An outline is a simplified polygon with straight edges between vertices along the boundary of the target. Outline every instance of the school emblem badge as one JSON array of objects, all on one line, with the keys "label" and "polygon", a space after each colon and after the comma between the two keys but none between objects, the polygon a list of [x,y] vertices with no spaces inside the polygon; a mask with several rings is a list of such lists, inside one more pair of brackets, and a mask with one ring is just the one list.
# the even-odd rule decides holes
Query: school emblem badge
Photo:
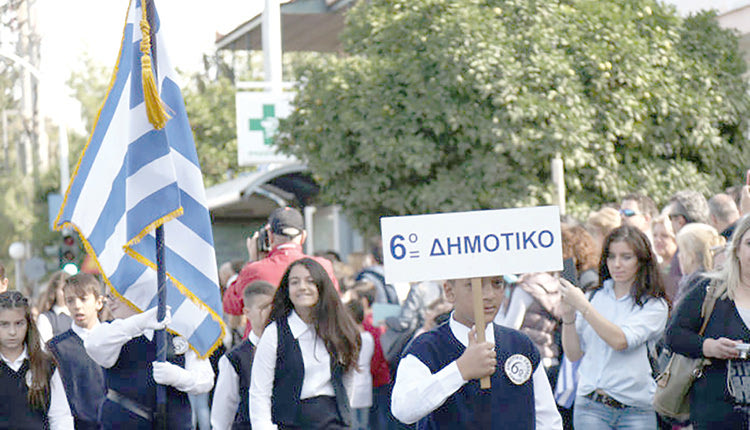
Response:
[{"label": "school emblem badge", "polygon": [[514,354],[505,361],[504,368],[506,374],[513,383],[517,385],[521,385],[528,381],[531,376],[532,370],[532,366],[530,361],[526,356],[519,354]]},{"label": "school emblem badge", "polygon": [[187,340],[181,336],[175,336],[172,340],[174,351],[176,355],[181,355],[186,353],[189,347]]}]

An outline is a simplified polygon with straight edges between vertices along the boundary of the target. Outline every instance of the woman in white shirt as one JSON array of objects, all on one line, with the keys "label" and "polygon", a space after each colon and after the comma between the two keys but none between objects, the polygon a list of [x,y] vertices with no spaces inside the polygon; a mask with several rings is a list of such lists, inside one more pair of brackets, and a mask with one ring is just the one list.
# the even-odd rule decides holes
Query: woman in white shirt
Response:
[{"label": "woman in white shirt", "polygon": [[574,427],[580,430],[604,428],[656,428],[657,422],[652,403],[655,387],[647,351],[647,343],[661,336],[665,327],[669,309],[657,263],[648,239],[640,230],[629,226],[621,226],[610,233],[605,240],[599,266],[599,278],[604,282],[587,297],[577,288],[562,280],[563,310],[563,326],[562,339],[564,352],[571,361],[581,360],[579,371],[580,377],[574,408]]},{"label": "woman in white shirt", "polygon": [[258,344],[253,361],[250,392],[250,415],[253,429],[294,428],[317,429],[345,429],[350,425],[351,417],[348,391],[351,391],[351,374],[356,369],[361,342],[356,325],[344,307],[330,278],[321,264],[310,258],[303,258],[292,263],[286,271],[274,296],[269,322]]}]

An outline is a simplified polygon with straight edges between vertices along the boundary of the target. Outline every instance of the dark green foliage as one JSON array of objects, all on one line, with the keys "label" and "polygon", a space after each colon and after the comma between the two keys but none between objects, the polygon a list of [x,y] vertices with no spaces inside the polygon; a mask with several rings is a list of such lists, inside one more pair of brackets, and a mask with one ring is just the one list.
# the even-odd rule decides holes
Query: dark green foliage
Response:
[{"label": "dark green foliage", "polygon": [[748,158],[744,131],[748,109],[747,85],[742,78],[745,68],[734,33],[719,28],[710,13],[682,19],[673,9],[649,0],[506,0],[364,0],[350,11],[342,38],[346,56],[312,58],[297,69],[301,82],[294,112],[282,125],[281,149],[306,161],[320,182],[327,200],[341,205],[359,229],[369,233],[377,229],[379,216],[551,204],[550,159],[560,152],[565,162],[569,210],[578,214],[637,189],[651,195],[661,204],[675,191],[690,187],[708,193],[736,183]]}]

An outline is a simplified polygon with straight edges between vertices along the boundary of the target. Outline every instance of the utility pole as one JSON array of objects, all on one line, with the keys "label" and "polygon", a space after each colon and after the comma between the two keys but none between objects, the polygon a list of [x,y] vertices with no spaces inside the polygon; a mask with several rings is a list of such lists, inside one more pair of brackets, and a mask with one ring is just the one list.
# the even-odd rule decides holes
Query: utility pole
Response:
[{"label": "utility pole", "polygon": [[281,21],[280,4],[279,0],[265,0],[265,7],[262,14],[262,42],[263,48],[265,80],[269,91],[276,93],[281,93],[282,89],[282,50]]}]

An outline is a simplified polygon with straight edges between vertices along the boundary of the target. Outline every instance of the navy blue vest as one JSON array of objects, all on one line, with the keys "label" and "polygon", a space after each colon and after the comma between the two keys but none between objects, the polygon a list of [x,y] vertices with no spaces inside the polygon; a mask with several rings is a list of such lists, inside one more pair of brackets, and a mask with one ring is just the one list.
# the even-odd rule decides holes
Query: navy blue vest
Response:
[{"label": "navy blue vest", "polygon": [[51,339],[48,343],[48,349],[56,361],[65,390],[71,412],[75,420],[77,430],[91,428],[98,429],[98,414],[106,394],[106,388],[103,369],[90,358],[86,352],[82,339],[71,329]]},{"label": "navy blue vest", "polygon": [[[272,396],[272,420],[276,425],[299,427],[300,398],[304,375],[304,362],[299,344],[292,334],[286,317],[276,321],[278,340],[277,355]],[[350,426],[351,414],[348,397],[342,382],[343,370],[340,364],[331,357],[331,380],[334,390],[339,419],[343,423]]]},{"label": "navy blue vest", "polygon": [[[531,375],[537,368],[541,359],[538,350],[527,336],[515,330],[494,324],[496,349],[498,367],[491,377],[491,390],[480,390],[478,379],[469,381],[450,397],[439,407],[418,422],[417,429],[530,429],[535,429],[535,410],[533,381],[532,377],[520,385],[514,384],[507,376],[504,369],[506,360],[513,355],[520,354],[529,359],[532,367]],[[433,374],[440,370],[460,357],[466,349],[452,333],[448,321],[435,329],[418,337],[409,348],[407,354],[413,354],[430,369]]]},{"label": "navy blue vest", "polygon": [[[108,388],[133,401],[154,411],[156,410],[156,384],[153,378],[152,362],[156,361],[156,347],[155,340],[150,341],[142,335],[128,341],[122,348],[118,359],[114,366],[105,370],[105,379]],[[110,400],[106,399],[101,410],[100,419],[104,429],[151,429],[152,423],[136,416]],[[187,394],[167,385],[167,425],[169,429],[192,429],[191,410]],[[167,361],[184,368],[185,360],[184,355],[176,355],[171,340],[173,336],[168,333]]]},{"label": "navy blue vest", "polygon": [[47,414],[50,399],[47,395],[46,404],[43,410],[31,408],[27,399],[28,389],[25,378],[29,367],[29,362],[26,358],[18,372],[15,372],[0,359],[0,429],[27,430],[49,429]]},{"label": "navy blue vest", "polygon": [[248,338],[231,349],[226,355],[228,360],[233,367],[239,378],[239,387],[240,403],[236,412],[232,428],[233,430],[246,429],[251,429],[249,413],[249,391],[251,376],[252,363],[254,356],[255,348]]}]

